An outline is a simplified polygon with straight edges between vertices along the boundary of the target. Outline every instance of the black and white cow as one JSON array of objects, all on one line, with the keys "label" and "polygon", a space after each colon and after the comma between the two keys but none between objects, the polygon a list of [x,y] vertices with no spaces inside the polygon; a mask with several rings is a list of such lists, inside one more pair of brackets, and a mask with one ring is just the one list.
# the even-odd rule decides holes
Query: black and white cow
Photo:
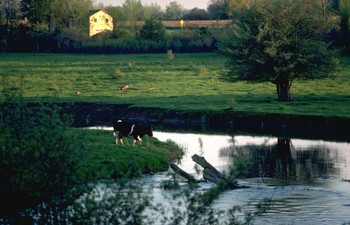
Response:
[{"label": "black and white cow", "polygon": [[115,138],[116,142],[117,145],[120,140],[121,145],[122,143],[123,145],[123,139],[121,138],[131,136],[134,138],[133,143],[134,146],[137,141],[139,141],[141,145],[142,141],[142,137],[146,134],[152,138],[153,134],[152,127],[139,124],[131,124],[122,120],[118,120],[113,123],[113,127],[114,131],[113,134]]}]

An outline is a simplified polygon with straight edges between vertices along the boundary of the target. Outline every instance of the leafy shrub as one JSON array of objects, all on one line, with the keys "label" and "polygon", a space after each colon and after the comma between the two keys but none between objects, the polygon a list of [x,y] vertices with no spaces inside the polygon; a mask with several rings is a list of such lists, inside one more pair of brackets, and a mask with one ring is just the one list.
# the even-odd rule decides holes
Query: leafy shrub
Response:
[{"label": "leafy shrub", "polygon": [[191,71],[195,66],[196,65],[192,62],[189,62],[188,66]]},{"label": "leafy shrub", "polygon": [[19,83],[17,82],[16,82],[12,83],[12,85],[10,86],[10,90],[20,90],[21,88]]},{"label": "leafy shrub", "polygon": [[168,60],[173,60],[174,59],[174,55],[172,50],[170,49],[168,50],[167,51],[167,56]]},{"label": "leafy shrub", "polygon": [[152,40],[161,40],[165,38],[165,35],[166,31],[165,27],[161,21],[158,21],[153,18],[149,19],[147,19],[141,29],[140,34],[143,39]]},{"label": "leafy shrub", "polygon": [[206,67],[202,66],[199,66],[195,68],[195,71],[196,75],[202,75],[206,73],[207,71]]},{"label": "leafy shrub", "polygon": [[57,85],[55,84],[51,84],[48,89],[51,91],[58,91],[59,89]]},{"label": "leafy shrub", "polygon": [[69,119],[62,119],[59,113],[59,108],[53,105],[33,105],[29,106],[23,99],[20,91],[12,91],[4,96],[5,101],[1,103],[0,112],[1,117],[0,126],[0,197],[3,210],[0,213],[0,223],[9,224],[28,224],[28,220],[30,221],[34,220],[32,215],[37,215],[35,220],[37,224],[48,224],[59,223],[65,220],[65,211],[66,205],[72,201],[73,189],[79,182],[77,171],[77,167],[79,160],[79,153],[82,148],[78,141],[71,138],[66,132],[66,128],[70,121]]},{"label": "leafy shrub", "polygon": [[131,69],[135,66],[135,62],[133,61],[129,61],[128,64],[129,69]]},{"label": "leafy shrub", "polygon": [[119,69],[117,68],[116,67],[111,75],[111,77],[117,79],[121,79],[125,77],[125,74]]}]

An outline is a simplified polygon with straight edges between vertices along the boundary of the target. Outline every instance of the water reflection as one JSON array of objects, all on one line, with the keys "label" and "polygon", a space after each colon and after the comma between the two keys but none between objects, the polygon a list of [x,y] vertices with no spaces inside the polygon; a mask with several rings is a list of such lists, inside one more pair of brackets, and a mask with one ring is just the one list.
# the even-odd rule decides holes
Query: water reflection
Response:
[{"label": "water reflection", "polygon": [[[208,161],[219,170],[223,170],[240,159],[252,159],[253,163],[253,168],[248,177],[266,177],[275,178],[283,182],[310,182],[316,178],[323,178],[334,177],[346,180],[350,180],[350,142],[333,142],[321,140],[311,140],[280,138],[267,136],[263,137],[259,136],[239,135],[230,136],[228,135],[219,135],[167,132],[155,131],[153,136],[161,141],[165,141],[169,139],[184,147],[186,153],[179,166],[186,171],[191,173],[195,172],[194,163],[190,157],[194,154],[198,154],[205,157]],[[112,127],[92,127],[89,129],[97,129],[112,130]]]},{"label": "water reflection", "polygon": [[[260,200],[266,198],[274,200],[274,206],[268,213],[257,220],[255,224],[320,224],[324,225],[333,224],[348,224],[350,220],[349,214],[350,204],[350,182],[343,181],[342,179],[350,180],[350,142],[333,142],[321,140],[286,139],[268,136],[260,137],[249,135],[218,135],[154,131],[154,137],[162,141],[171,140],[182,146],[186,149],[186,153],[178,166],[188,172],[195,175],[194,164],[191,158],[192,154],[199,154],[204,157],[216,168],[221,171],[227,169],[230,164],[236,164],[239,159],[252,159],[253,169],[247,178],[238,179],[239,183],[249,186],[251,188],[227,191],[223,192],[215,203],[215,207],[219,210],[227,210],[235,206],[239,206],[250,211],[252,205],[258,204]],[[143,178],[144,182],[154,187],[153,191],[154,201],[164,203],[163,194],[165,190],[159,188],[163,179],[168,179],[165,174],[157,174]],[[205,190],[213,186],[210,182],[200,184],[200,190]],[[111,130],[113,128],[102,128]]]},{"label": "water reflection", "polygon": [[233,164],[238,161],[244,159],[252,159],[253,166],[248,177],[265,177],[276,178],[281,181],[286,181],[311,182],[317,178],[324,178],[341,176],[346,175],[345,171],[341,171],[341,167],[346,168],[346,159],[350,159],[348,151],[345,155],[338,149],[331,148],[326,145],[313,145],[309,142],[307,146],[299,145],[293,145],[292,139],[278,138],[276,142],[272,143],[269,138],[263,143],[258,144],[254,143],[250,143],[245,145],[236,145],[235,141],[233,141],[231,146],[222,148],[219,151],[219,157],[225,158]]}]

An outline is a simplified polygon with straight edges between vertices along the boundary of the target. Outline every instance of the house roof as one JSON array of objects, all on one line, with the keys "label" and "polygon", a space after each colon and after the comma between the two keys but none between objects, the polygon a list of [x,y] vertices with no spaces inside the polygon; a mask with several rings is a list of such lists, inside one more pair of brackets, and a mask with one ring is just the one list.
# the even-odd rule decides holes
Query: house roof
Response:
[{"label": "house roof", "polygon": [[94,10],[90,10],[89,12],[89,16],[90,16],[100,11],[101,11],[109,15],[105,10],[101,9],[98,9]]}]

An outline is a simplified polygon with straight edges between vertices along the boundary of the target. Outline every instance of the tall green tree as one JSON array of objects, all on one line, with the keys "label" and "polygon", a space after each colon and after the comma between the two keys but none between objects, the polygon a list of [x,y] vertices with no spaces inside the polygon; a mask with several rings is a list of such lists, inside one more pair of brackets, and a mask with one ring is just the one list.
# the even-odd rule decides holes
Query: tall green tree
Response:
[{"label": "tall green tree", "polygon": [[343,52],[345,53],[349,53],[350,51],[350,39],[349,41],[350,34],[350,20],[349,22],[350,16],[350,0],[339,0],[339,8],[340,22],[340,26],[342,34],[341,44],[345,47],[344,48]]},{"label": "tall green tree", "polygon": [[138,21],[142,20],[143,18],[143,6],[141,2],[141,0],[126,0],[123,5],[123,7],[128,17],[128,20],[132,23],[132,27],[135,35],[135,37],[139,37],[139,30]]},{"label": "tall green tree", "polygon": [[24,16],[28,18],[31,23],[44,23],[48,22],[49,16],[50,4],[51,0],[22,0],[21,3],[22,11]]},{"label": "tall green tree", "polygon": [[245,8],[250,8],[253,4],[254,6],[255,0],[228,0],[229,15],[231,16],[236,12]]},{"label": "tall green tree", "polygon": [[184,14],[183,18],[186,20],[209,20],[210,18],[210,16],[208,12],[203,9],[200,9],[196,7],[185,13]]},{"label": "tall green tree", "polygon": [[147,19],[156,18],[154,19],[159,19],[163,18],[164,14],[164,12],[159,4],[155,3],[151,3],[150,5],[146,5],[144,8],[144,18]]},{"label": "tall green tree", "polygon": [[170,4],[166,6],[166,19],[171,20],[180,20],[182,18],[183,12],[183,6],[176,1],[173,1],[169,3]]},{"label": "tall green tree", "polygon": [[327,20],[323,15],[323,11],[319,4],[315,4],[316,0],[278,0],[274,1],[266,0],[257,0],[254,5],[249,8],[245,8],[239,11],[234,15],[236,23],[233,26],[228,37],[221,46],[221,52],[228,57],[227,65],[227,72],[222,76],[226,81],[270,82],[277,86],[278,101],[291,101],[290,87],[295,79],[315,79],[327,77],[335,68],[336,64],[335,52],[330,50],[328,45],[323,39],[328,27]]},{"label": "tall green tree", "polygon": [[213,19],[228,19],[232,17],[236,12],[241,10],[244,8],[249,8],[254,4],[255,0],[210,0],[210,2],[208,6],[208,10],[211,15],[212,15]]},{"label": "tall green tree", "polygon": [[59,33],[63,28],[67,28],[79,25],[82,26],[87,24],[85,22],[88,15],[88,11],[93,7],[92,0],[22,0],[22,10],[23,14],[27,17],[32,24],[47,24],[49,28],[50,32],[54,32]]},{"label": "tall green tree", "polygon": [[16,19],[17,18],[19,14],[20,2],[19,0],[1,0],[0,2],[0,25],[2,21],[1,20],[5,20],[6,25],[8,25],[10,20]]},{"label": "tall green tree", "polygon": [[213,19],[228,19],[229,17],[229,0],[210,0],[210,2],[207,8],[207,10]]},{"label": "tall green tree", "polygon": [[127,20],[128,22],[128,17],[125,12],[124,8],[120,6],[114,7],[116,6],[107,6],[105,9],[108,14],[112,16],[113,20],[114,29],[113,30],[113,38],[124,38],[128,36],[130,32],[129,33],[129,28],[128,28],[124,25]]}]

